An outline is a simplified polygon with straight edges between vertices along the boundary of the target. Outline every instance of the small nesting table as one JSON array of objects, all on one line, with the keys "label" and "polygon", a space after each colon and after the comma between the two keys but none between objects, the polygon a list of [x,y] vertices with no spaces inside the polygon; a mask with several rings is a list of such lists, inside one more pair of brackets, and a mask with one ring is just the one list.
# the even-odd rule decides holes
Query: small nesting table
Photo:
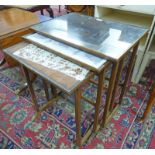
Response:
[{"label": "small nesting table", "polygon": [[[75,110],[76,132],[76,141],[78,146],[81,146],[90,135],[91,133],[91,129],[86,132],[82,139],[81,130],[81,104],[80,106],[81,99],[84,99],[95,107],[95,113],[94,118],[96,123],[94,125],[94,129],[97,128],[97,124],[99,117],[99,108],[102,96],[103,84],[104,76],[103,74],[106,70],[110,64],[104,59],[99,58],[90,54],[86,53],[85,52],[71,47],[72,51],[79,53],[79,56],[81,56],[81,60],[77,60],[79,63],[87,65],[92,69],[92,71],[80,66],[75,64],[56,55],[40,48],[33,44],[26,42],[21,42],[4,50],[5,54],[13,58],[17,61],[22,65],[32,98],[35,107],[38,115],[44,110],[56,102],[59,98],[59,94],[55,91],[53,94],[53,98],[47,102],[43,107],[38,107],[35,95],[29,75],[28,70],[30,70],[52,84],[55,88],[59,88],[60,90],[68,95],[75,93]],[[99,81],[97,94],[96,103],[93,103],[82,96],[81,93],[82,89],[80,88],[87,82],[89,82],[94,74],[92,72],[96,70],[102,70],[99,74]],[[58,43],[57,48],[54,49],[59,49],[59,46],[63,46],[64,50],[66,49],[65,45],[61,43]],[[34,37],[40,37],[39,34],[31,34],[27,36]],[[94,59],[95,64],[93,67],[93,63],[90,62],[89,58]],[[82,54],[86,54],[83,57]],[[83,59],[85,62],[83,63]]]}]

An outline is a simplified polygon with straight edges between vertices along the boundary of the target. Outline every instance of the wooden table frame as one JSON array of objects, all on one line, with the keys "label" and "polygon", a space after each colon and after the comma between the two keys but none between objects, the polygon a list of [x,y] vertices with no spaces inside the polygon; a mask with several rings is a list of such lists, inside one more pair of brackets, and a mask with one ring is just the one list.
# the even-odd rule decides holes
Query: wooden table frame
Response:
[{"label": "wooden table frame", "polygon": [[[71,46],[88,52],[89,53],[107,60],[113,64],[112,69],[108,90],[108,93],[106,97],[106,102],[104,110],[102,125],[104,127],[108,118],[114,111],[113,105],[114,105],[115,96],[123,68],[123,63],[128,53],[133,49],[131,53],[131,57],[127,71],[125,76],[125,80],[122,86],[121,93],[119,100],[119,106],[126,90],[127,84],[129,80],[135,60],[139,40],[146,34],[148,30],[141,28],[137,28],[130,25],[126,25],[122,23],[119,23],[106,20],[103,19],[102,23],[98,21],[94,18],[74,13],[75,14],[66,15],[53,20],[44,24],[40,24],[36,26],[31,27],[35,32]],[[99,43],[95,42],[95,38],[92,43],[92,37],[94,33],[91,33],[93,29],[97,33],[102,32],[104,29],[104,34],[109,31],[109,29],[119,30],[121,33],[118,39],[114,37],[116,33],[112,31],[108,34],[106,39]],[[60,27],[58,23],[64,20],[64,27]],[[66,23],[70,25],[70,29],[64,29]],[[101,27],[97,27],[93,23],[102,25]],[[102,87],[101,80],[97,83]],[[61,35],[65,34],[65,37],[60,37]],[[98,34],[98,40],[101,38]],[[87,33],[81,33],[82,28],[82,31]],[[88,20],[90,22],[84,22]],[[118,26],[120,28],[115,28]],[[128,36],[133,36],[133,38]],[[87,37],[87,39],[82,39]],[[91,23],[91,25],[87,23]],[[89,29],[89,33],[87,32]],[[73,38],[72,40],[72,36],[74,36]],[[124,44],[123,46],[122,48],[122,44]],[[80,35],[75,35],[78,34]]]},{"label": "wooden table frame", "polygon": [[108,114],[113,113],[114,109],[113,107],[115,99],[115,97],[117,89],[121,75],[123,67],[123,63],[125,59],[126,55],[128,55],[131,50],[133,49],[132,53],[131,51],[131,56],[129,62],[127,72],[126,70],[125,80],[122,86],[121,93],[119,99],[119,104],[117,105],[120,105],[122,101],[122,99],[126,91],[127,86],[128,82],[131,78],[131,74],[134,66],[136,55],[139,43],[140,42],[137,42],[119,61],[113,62],[113,64],[111,76],[109,85],[108,92],[106,100],[105,108],[103,116],[102,125],[102,127],[104,127],[109,119],[108,117],[111,116]]},{"label": "wooden table frame", "polygon": [[[127,70],[127,74],[126,75],[124,84],[122,85],[122,89],[120,97],[120,102],[118,103],[121,103],[122,98],[125,92],[127,81],[129,80],[128,76],[131,74],[132,66],[134,63],[135,56],[137,51],[138,43],[136,43],[126,52],[117,60],[109,60],[113,65],[112,69],[112,73],[109,85],[110,85],[108,92],[107,98],[103,120],[102,126],[105,126],[105,121],[109,112],[110,114],[113,110],[114,101],[117,88],[121,75],[123,67],[123,62],[124,64],[125,59],[128,55],[132,49],[133,48],[134,48],[134,51],[130,53],[133,53],[130,60],[129,66]],[[31,43],[35,44],[40,47],[53,52],[57,54],[58,54],[66,59],[68,59],[74,62],[75,60],[72,59],[72,58],[64,56],[62,53],[57,52],[52,49],[45,47],[47,46],[42,45],[39,43],[33,40],[29,39],[25,36],[23,38],[27,41]],[[104,80],[100,80],[99,79],[99,86],[103,87],[102,86],[102,82],[100,82]],[[95,131],[97,131],[97,127],[95,124],[94,130]],[[98,70],[99,73],[102,72],[102,68],[99,72]],[[84,64],[87,69],[88,65],[87,67],[84,63],[83,66]],[[96,119],[97,123],[96,124],[98,124],[98,122]],[[136,47],[133,47],[134,45]],[[89,102],[88,99],[87,101]],[[76,61],[75,63],[77,63]],[[90,69],[91,71],[91,68]]]},{"label": "wooden table frame", "polygon": [[[73,14],[66,15],[53,20],[45,24],[41,24],[31,27],[35,32],[71,46],[87,52],[94,55],[107,60],[113,64],[112,71],[109,84],[108,93],[106,99],[106,104],[104,110],[102,125],[104,127],[106,123],[107,118],[111,112],[111,115],[114,110],[113,108],[115,96],[121,75],[123,67],[122,65],[128,53],[133,49],[128,69],[127,70],[124,83],[122,86],[121,94],[119,100],[119,106],[121,102],[127,86],[127,83],[133,67],[138,45],[139,40],[146,34],[148,30],[141,28],[137,28],[130,25],[126,25],[122,23],[119,23],[106,20],[99,20],[92,17],[85,16],[77,13],[71,13]],[[98,34],[104,30],[104,34],[108,33],[104,40],[99,34],[97,40],[103,39],[100,43],[96,42],[94,38],[90,38],[94,35],[94,31]],[[119,38],[112,37],[116,35],[115,30],[121,32]],[[65,29],[66,24],[69,24],[68,29]],[[102,86],[101,80],[97,83]],[[62,21],[62,26],[60,27],[59,23]],[[112,30],[109,34],[110,29],[114,29],[114,33]],[[97,23],[100,27],[95,27]],[[64,38],[60,36],[65,34]],[[86,33],[80,33],[84,31]],[[82,38],[87,38],[86,40]],[[122,44],[124,44],[123,46],[122,48]],[[70,30],[69,28],[70,25]],[[75,35],[78,34],[80,35]],[[93,39],[93,44],[92,42]]]},{"label": "wooden table frame", "polygon": [[154,80],[152,85],[149,91],[149,99],[148,99],[146,108],[142,116],[142,117],[139,118],[139,122],[140,121],[144,122],[147,117],[149,114],[151,110],[151,109],[155,103],[155,80]]},{"label": "wooden table frame", "polygon": [[[93,103],[82,96],[81,92],[81,88],[84,83],[87,82],[91,82],[92,75],[87,79],[83,81],[80,87],[75,90],[75,114],[76,128],[77,126],[76,133],[76,144],[80,147],[88,138],[91,135],[92,131],[91,126],[90,128],[84,136],[83,138],[81,135],[81,107],[80,102],[81,104],[81,99],[83,99],[85,100],[92,105],[95,106],[95,111],[93,127],[93,131],[97,131],[99,123],[99,110],[101,102],[103,89],[103,83],[105,78],[104,75],[105,72],[108,68],[110,64],[108,61],[102,71],[98,74],[99,79],[98,86],[97,94],[96,103]],[[32,99],[32,101],[36,110],[36,114],[34,118],[38,118],[43,110],[47,109],[47,108],[55,103],[55,101],[59,99],[58,95],[55,95],[53,99],[52,99],[46,103],[44,107],[38,107],[36,97],[33,88],[32,83],[30,79],[28,68],[27,68],[24,66],[22,66],[23,68],[27,83],[28,83],[28,87],[30,91]],[[49,96],[47,90],[46,82],[44,80],[44,86],[46,97],[49,100]]]},{"label": "wooden table frame", "polygon": [[46,105],[42,107],[38,107],[37,102],[34,91],[32,86],[32,82],[29,75],[28,70],[32,71],[31,72],[41,76],[42,78],[61,90],[69,95],[70,95],[75,92],[76,100],[76,104],[75,108],[76,118],[75,116],[77,127],[77,132],[76,130],[77,136],[76,141],[78,146],[81,146],[87,139],[91,134],[92,133],[92,129],[90,127],[82,139],[82,137],[80,127],[81,129],[81,120],[80,107],[79,107],[81,99],[85,99],[81,94],[81,88],[84,83],[90,81],[91,83],[91,78],[94,74],[99,76],[99,81],[101,82],[101,86],[99,82],[98,84],[98,88],[97,97],[96,103],[92,103],[90,100],[90,103],[87,99],[86,101],[92,105],[95,106],[95,119],[94,131],[97,128],[99,120],[99,111],[102,95],[103,83],[104,79],[103,75],[107,68],[108,70],[110,63],[106,61],[103,65],[102,70],[100,73],[90,71],[85,79],[81,82],[80,81],[76,82],[77,84],[71,89],[69,86],[67,89],[62,86],[61,88],[60,84],[55,81],[53,81],[52,77],[50,78],[47,74],[47,78],[43,72],[40,72],[40,68],[38,71],[36,67],[33,67],[32,63],[28,63],[21,58],[18,57],[13,54],[15,51],[23,47],[29,44],[25,42],[23,42],[16,45],[10,47],[4,50],[4,53],[17,61],[22,66],[30,92],[32,97],[32,101],[34,104],[36,110],[36,114],[34,117],[34,118],[39,117],[40,113],[47,108],[53,104],[58,98],[56,92],[53,99],[51,100],[49,100],[49,96],[47,94],[47,88],[46,83],[44,80],[44,85],[46,97],[48,101],[47,104],[43,104]]}]

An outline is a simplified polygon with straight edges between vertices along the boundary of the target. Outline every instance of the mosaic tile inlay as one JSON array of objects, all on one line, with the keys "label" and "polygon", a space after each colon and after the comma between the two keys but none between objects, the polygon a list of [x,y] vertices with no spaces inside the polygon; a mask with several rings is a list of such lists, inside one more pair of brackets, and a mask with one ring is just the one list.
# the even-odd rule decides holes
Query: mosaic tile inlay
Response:
[{"label": "mosaic tile inlay", "polygon": [[76,79],[81,81],[85,78],[89,71],[90,70],[88,70],[73,63],[58,56],[45,50],[38,47],[32,44],[30,44],[26,46],[25,47],[20,49],[13,53],[15,55],[22,58],[33,62],[38,64],[43,65],[43,66],[53,70],[56,70],[65,74]]}]

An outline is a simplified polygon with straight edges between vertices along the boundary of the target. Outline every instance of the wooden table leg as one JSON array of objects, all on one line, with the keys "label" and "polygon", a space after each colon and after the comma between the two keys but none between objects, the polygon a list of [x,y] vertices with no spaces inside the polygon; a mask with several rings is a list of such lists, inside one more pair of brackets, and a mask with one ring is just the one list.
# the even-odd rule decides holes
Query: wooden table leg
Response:
[{"label": "wooden table leg", "polygon": [[28,87],[30,91],[32,99],[32,103],[33,102],[35,107],[38,113],[39,111],[39,106],[38,106],[35,94],[33,88],[30,78],[28,70],[25,66],[22,66],[23,68],[24,73],[26,78],[27,84],[28,82]]},{"label": "wooden table leg", "polygon": [[108,92],[107,93],[105,106],[103,116],[102,122],[101,126],[104,127],[106,122],[107,117],[109,113],[109,109],[111,101],[112,95],[113,95],[113,91],[116,79],[117,72],[118,70],[119,62],[113,62],[112,71],[109,84],[108,88]]},{"label": "wooden table leg", "polygon": [[139,43],[137,43],[133,49],[129,64],[125,78],[125,80],[122,88],[121,93],[119,100],[119,104],[121,104],[124,94],[125,94],[127,85],[131,75],[131,73],[133,69],[135,61],[136,55],[138,48]]},{"label": "wooden table leg", "polygon": [[76,128],[76,143],[80,148],[82,140],[81,129],[81,102],[80,104],[81,100],[81,90],[79,89],[77,89],[75,93],[75,114]]},{"label": "wooden table leg", "polygon": [[147,101],[147,106],[142,117],[142,118],[139,119],[142,121],[144,121],[146,118],[148,114],[148,112],[149,114],[153,105],[154,103],[155,105],[155,82],[153,86],[153,87],[150,92],[150,96],[148,102]]},{"label": "wooden table leg", "polygon": [[109,110],[112,111],[113,109],[113,103],[114,105],[116,92],[118,86],[121,75],[123,67],[123,60],[125,59],[122,59],[119,64],[118,71],[116,76],[116,80],[114,88],[112,97],[110,106]]},{"label": "wooden table leg", "polygon": [[0,62],[0,67],[4,65],[6,62],[5,58],[3,58]]},{"label": "wooden table leg", "polygon": [[44,15],[43,9],[40,10],[41,15]]},{"label": "wooden table leg", "polygon": [[53,97],[57,96],[57,91],[55,87],[56,86],[51,85],[51,91],[53,95]]},{"label": "wooden table leg", "polygon": [[51,18],[54,18],[54,14],[52,9],[49,5],[48,9],[47,7],[46,10],[49,14]]},{"label": "wooden table leg", "polygon": [[[28,83],[27,82],[25,83],[18,89],[17,89],[15,93],[18,95],[22,92],[26,90],[28,87]],[[37,77],[38,76],[33,74],[31,79],[30,80],[32,84],[36,79]]]},{"label": "wooden table leg", "polygon": [[43,79],[43,82],[45,94],[47,100],[48,102],[50,98],[49,95],[48,87],[46,81],[46,80]]},{"label": "wooden table leg", "polygon": [[59,14],[61,11],[61,5],[59,5]]},{"label": "wooden table leg", "polygon": [[98,124],[99,118],[99,110],[102,99],[102,94],[104,82],[104,71],[103,71],[97,76],[99,77],[98,84],[97,97],[95,107],[95,113],[94,120],[93,131],[96,132]]},{"label": "wooden table leg", "polygon": [[[0,67],[4,65],[6,62],[6,58],[5,60],[4,53],[3,56],[3,57],[1,61],[0,62]],[[2,54],[3,52],[2,48],[0,44],[0,51]]]}]

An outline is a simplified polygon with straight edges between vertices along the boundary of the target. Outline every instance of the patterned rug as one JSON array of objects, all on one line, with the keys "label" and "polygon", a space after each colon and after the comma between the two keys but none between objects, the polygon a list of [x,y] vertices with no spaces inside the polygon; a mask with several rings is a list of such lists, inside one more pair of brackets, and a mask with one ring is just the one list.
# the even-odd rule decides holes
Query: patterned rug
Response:
[{"label": "patterned rug", "polygon": [[[146,119],[143,123],[138,121],[138,116],[134,122],[132,127],[126,139],[126,143],[124,143],[123,148],[130,148],[141,149],[145,149],[149,148],[151,149],[155,149],[155,103],[151,110]],[[151,66],[151,62],[150,64],[146,69],[144,73],[142,78],[141,79],[140,84],[144,86],[144,85],[149,87],[151,88],[153,80],[155,79],[155,71]],[[144,110],[146,106],[146,104],[144,104],[141,109],[138,115],[141,116],[142,116]],[[150,96],[148,94],[147,98]],[[153,59],[152,63],[154,61]],[[148,99],[146,99],[147,102]]]},{"label": "patterned rug", "polygon": [[[30,95],[29,91],[27,90],[20,95],[22,96],[18,96],[14,93],[20,86],[24,81],[20,71],[18,68],[1,71],[0,76],[0,148],[23,148],[27,149],[36,148],[78,148],[75,144],[75,132],[74,107],[73,96],[66,100],[62,99],[53,106],[46,111],[41,114],[41,117],[36,120],[33,120],[35,112],[34,108],[31,102]],[[126,94],[123,99],[122,105],[121,105],[105,128],[92,135],[86,143],[82,148],[104,148],[108,149],[115,148],[155,148],[155,142],[154,137],[155,129],[155,106],[152,110],[147,120],[143,123],[137,121],[137,116],[142,114],[148,97],[148,85],[141,84],[139,85],[135,85],[131,84]],[[94,114],[94,110],[93,107],[83,101],[81,105],[82,105],[82,133],[85,133],[92,122],[92,118]],[[39,78],[34,82],[34,86],[37,98],[39,105],[46,101],[44,92],[41,88],[42,86],[42,82]],[[94,99],[96,95],[96,89],[94,85],[89,85],[84,94],[92,99]],[[103,94],[103,101],[105,97]],[[89,94],[93,94],[93,96]]]}]

